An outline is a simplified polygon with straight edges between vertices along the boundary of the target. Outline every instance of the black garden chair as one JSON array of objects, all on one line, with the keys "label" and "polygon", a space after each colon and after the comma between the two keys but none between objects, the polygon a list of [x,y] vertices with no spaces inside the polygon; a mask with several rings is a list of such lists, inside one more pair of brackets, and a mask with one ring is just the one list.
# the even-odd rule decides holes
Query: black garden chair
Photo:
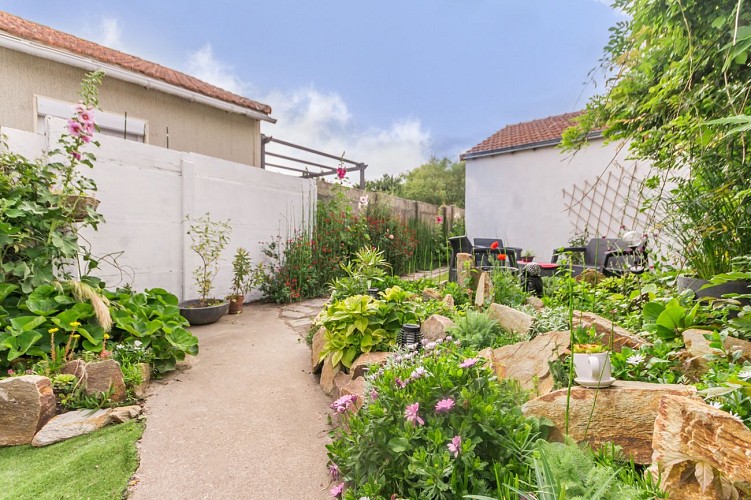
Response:
[{"label": "black garden chair", "polygon": [[[551,262],[556,264],[560,256],[569,253],[577,253],[583,255],[584,265],[574,263],[571,267],[574,277],[580,274],[586,269],[594,269],[606,276],[620,276],[627,273],[641,274],[648,269],[648,253],[646,248],[647,238],[645,237],[637,243],[615,238],[597,238],[590,240],[585,247],[565,247],[554,250]],[[569,266],[561,266],[562,269]]]}]

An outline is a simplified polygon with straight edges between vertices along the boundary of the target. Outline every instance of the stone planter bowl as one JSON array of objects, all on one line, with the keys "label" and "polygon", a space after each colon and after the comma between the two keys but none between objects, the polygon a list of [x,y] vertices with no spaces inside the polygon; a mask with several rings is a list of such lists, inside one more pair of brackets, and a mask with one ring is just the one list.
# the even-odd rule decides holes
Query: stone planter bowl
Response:
[{"label": "stone planter bowl", "polygon": [[195,299],[194,300],[182,301],[179,305],[181,315],[188,320],[191,326],[204,325],[214,323],[229,312],[229,301],[226,300],[219,304],[205,307],[197,307],[201,300]]}]

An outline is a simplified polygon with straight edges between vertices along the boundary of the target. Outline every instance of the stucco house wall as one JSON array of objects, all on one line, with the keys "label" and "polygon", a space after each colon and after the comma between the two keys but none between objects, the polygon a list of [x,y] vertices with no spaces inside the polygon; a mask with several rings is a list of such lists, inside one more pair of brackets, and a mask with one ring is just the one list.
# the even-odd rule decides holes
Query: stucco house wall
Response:
[{"label": "stucco house wall", "polygon": [[[573,226],[568,213],[565,209],[564,190],[576,185],[583,187],[586,181],[591,185],[610,168],[619,164],[633,169],[634,162],[628,159],[627,148],[621,148],[616,144],[605,145],[603,139],[592,139],[589,146],[574,154],[564,153],[553,145],[466,160],[466,222],[467,232],[470,237],[500,238],[508,245],[533,250],[538,261],[547,261],[551,258],[553,249],[565,245],[573,234]],[[642,173],[646,170],[643,165],[637,165],[637,172]]]}]

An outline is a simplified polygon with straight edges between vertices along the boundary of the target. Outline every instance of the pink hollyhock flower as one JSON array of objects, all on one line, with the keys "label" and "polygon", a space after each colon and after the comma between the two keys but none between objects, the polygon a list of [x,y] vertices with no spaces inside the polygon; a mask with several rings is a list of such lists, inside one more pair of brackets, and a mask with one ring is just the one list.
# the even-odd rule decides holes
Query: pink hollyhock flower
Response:
[{"label": "pink hollyhock flower", "polygon": [[333,497],[340,498],[343,492],[344,488],[344,484],[343,482],[336,485],[330,489],[330,492]]},{"label": "pink hollyhock flower", "polygon": [[340,167],[338,168],[337,169],[337,178],[341,180],[342,178],[343,180],[347,173],[346,168]]},{"label": "pink hollyhock flower", "polygon": [[459,366],[461,367],[459,368],[467,368],[475,365],[479,360],[478,358],[468,358],[463,361]]},{"label": "pink hollyhock flower", "polygon": [[72,157],[76,160],[80,161],[81,159],[81,153],[80,153],[77,151],[73,151],[71,154]]},{"label": "pink hollyhock flower", "polygon": [[452,440],[447,446],[449,450],[453,454],[455,458],[458,457],[459,452],[460,452],[462,440],[460,435],[456,435]]},{"label": "pink hollyhock flower", "polygon": [[85,123],[93,122],[93,114],[90,110],[86,109],[83,109],[78,112],[78,115],[81,121]]},{"label": "pink hollyhock flower", "polygon": [[443,218],[441,216],[437,216],[436,219],[436,223],[441,223],[443,222]]},{"label": "pink hollyhock flower", "polygon": [[418,415],[419,407],[419,403],[415,403],[407,406],[405,410],[405,418],[407,421],[417,425],[424,425],[424,420]]},{"label": "pink hollyhock flower", "polygon": [[82,134],[82,127],[81,125],[78,121],[70,119],[67,121],[68,130],[71,135],[78,136]]},{"label": "pink hollyhock flower", "polygon": [[448,413],[452,409],[455,404],[454,399],[448,398],[439,401],[435,406],[436,413]]}]

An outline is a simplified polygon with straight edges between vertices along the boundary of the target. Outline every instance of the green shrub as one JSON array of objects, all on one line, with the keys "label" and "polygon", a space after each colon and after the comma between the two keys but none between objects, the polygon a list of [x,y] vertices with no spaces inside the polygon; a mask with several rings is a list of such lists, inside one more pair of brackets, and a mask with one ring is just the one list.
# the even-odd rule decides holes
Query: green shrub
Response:
[{"label": "green shrub", "polygon": [[402,353],[392,358],[383,369],[369,376],[369,395],[358,413],[350,415],[343,409],[346,423],[333,432],[333,442],[327,446],[332,466],[350,486],[344,498],[391,498],[445,499],[497,491],[498,478],[526,477],[530,450],[540,433],[537,421],[525,418],[518,407],[526,397],[515,381],[497,381],[493,372],[482,359],[469,358],[475,351],[458,348],[449,342],[419,353]]},{"label": "green shrub", "polygon": [[467,310],[466,315],[462,316],[456,318],[455,323],[449,330],[450,334],[461,341],[462,344],[479,350],[489,347],[498,347],[515,343],[521,340],[519,336],[513,333],[505,331],[500,325],[498,321],[490,317],[484,313],[472,310]]},{"label": "green shrub", "polygon": [[528,295],[522,288],[518,275],[502,267],[494,266],[491,273],[491,277],[493,285],[493,295],[492,300],[496,303],[506,305],[512,307],[518,307],[524,303]]}]

